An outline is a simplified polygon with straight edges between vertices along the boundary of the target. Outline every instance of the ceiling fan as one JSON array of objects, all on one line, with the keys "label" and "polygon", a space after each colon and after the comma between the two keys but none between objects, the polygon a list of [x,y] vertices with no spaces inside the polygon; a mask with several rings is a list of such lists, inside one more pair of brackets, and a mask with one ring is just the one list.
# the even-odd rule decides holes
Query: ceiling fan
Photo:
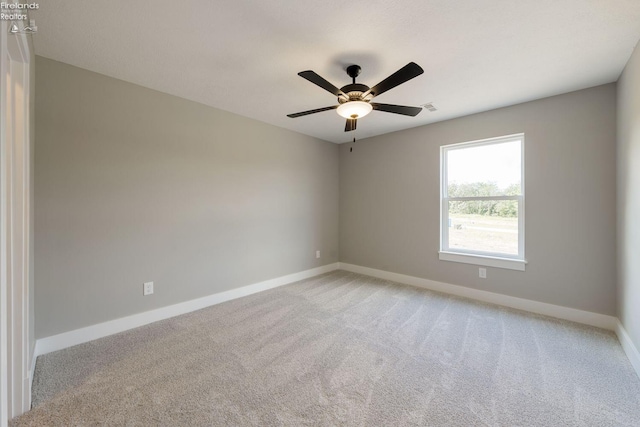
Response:
[{"label": "ceiling fan", "polygon": [[301,71],[298,75],[313,83],[338,97],[338,105],[310,110],[287,115],[290,119],[325,111],[336,109],[339,115],[346,118],[345,132],[356,130],[357,119],[365,116],[373,110],[410,116],[415,116],[420,113],[422,107],[405,106],[370,102],[373,98],[389,90],[418,76],[424,72],[422,68],[413,61],[406,65],[379,83],[372,88],[360,83],[356,83],[356,78],[360,73],[361,67],[357,65],[351,65],[345,70],[353,82],[339,89],[312,70]]}]

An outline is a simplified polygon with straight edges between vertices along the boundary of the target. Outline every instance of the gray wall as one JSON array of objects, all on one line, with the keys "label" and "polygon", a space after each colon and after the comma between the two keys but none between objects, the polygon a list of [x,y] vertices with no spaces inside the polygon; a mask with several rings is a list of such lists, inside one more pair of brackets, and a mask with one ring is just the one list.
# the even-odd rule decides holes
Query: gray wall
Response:
[{"label": "gray wall", "polygon": [[617,137],[618,163],[618,317],[629,334],[636,347],[640,349],[640,43],[634,52],[618,82]]},{"label": "gray wall", "polygon": [[[338,213],[340,217],[340,261],[611,315],[616,314],[615,173],[616,86],[611,84],[338,146],[242,117],[37,56],[36,71],[35,224],[36,338],[44,337],[338,261]],[[488,279],[478,279],[478,266],[438,260],[439,230],[439,145],[517,133],[526,133],[526,256],[529,263],[525,272],[488,268]],[[155,295],[142,297],[142,282],[155,281]],[[617,132],[631,127],[630,120],[621,117]],[[626,115],[638,117],[638,98]],[[621,299],[620,312],[632,317],[626,305]],[[618,180],[624,189],[630,171]],[[631,263],[621,263],[621,271],[632,269]],[[315,249],[322,250],[322,259],[315,260]],[[620,147],[631,141],[631,137],[618,141]],[[631,102],[620,98],[620,109]],[[620,85],[630,85],[626,76]],[[627,325],[637,339],[639,333]]]},{"label": "gray wall", "polygon": [[[338,149],[336,145],[37,56],[35,188],[36,336],[40,338],[338,261]],[[144,281],[155,281],[155,295],[142,297]],[[322,251],[322,259],[315,259],[316,248]]]},{"label": "gray wall", "polygon": [[[385,135],[340,146],[340,260],[344,262],[610,315],[616,314],[615,222],[616,218],[615,126],[616,85],[611,84]],[[529,263],[523,272],[488,267],[488,279],[478,279],[478,266],[439,260],[439,149],[441,145],[512,134],[525,132],[526,238],[526,258]]]}]

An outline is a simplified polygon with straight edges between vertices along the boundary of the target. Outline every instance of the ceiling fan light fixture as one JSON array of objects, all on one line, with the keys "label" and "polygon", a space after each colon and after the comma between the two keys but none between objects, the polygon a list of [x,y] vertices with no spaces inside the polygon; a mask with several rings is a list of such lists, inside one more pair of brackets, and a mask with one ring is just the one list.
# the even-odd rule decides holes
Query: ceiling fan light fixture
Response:
[{"label": "ceiling fan light fixture", "polygon": [[340,105],[337,109],[337,113],[341,116],[348,119],[361,118],[365,116],[371,112],[373,108],[371,104],[367,102],[361,101],[349,101]]},{"label": "ceiling fan light fixture", "polygon": [[374,109],[380,112],[392,113],[407,116],[415,116],[422,111],[422,107],[416,107],[379,103],[369,103],[373,98],[418,76],[424,72],[422,68],[412,61],[373,87],[362,84],[355,81],[360,72],[360,66],[351,64],[347,69],[347,73],[353,82],[339,89],[312,70],[300,71],[298,75],[337,97],[339,105],[335,105],[286,115],[291,118],[297,118],[325,111],[336,109],[340,116],[346,118],[345,132],[356,131],[357,119],[366,116]]}]

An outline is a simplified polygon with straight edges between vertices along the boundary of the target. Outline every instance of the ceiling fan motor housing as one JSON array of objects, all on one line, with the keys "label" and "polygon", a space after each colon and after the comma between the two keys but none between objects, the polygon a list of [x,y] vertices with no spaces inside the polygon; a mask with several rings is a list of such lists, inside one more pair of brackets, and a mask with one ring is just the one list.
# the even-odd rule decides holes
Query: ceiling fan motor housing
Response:
[{"label": "ceiling fan motor housing", "polygon": [[338,100],[341,104],[345,102],[352,101],[369,101],[362,98],[362,94],[366,92],[371,88],[363,84],[359,84],[355,82],[356,78],[361,73],[361,67],[355,64],[347,67],[346,70],[347,74],[352,78],[352,84],[344,86],[340,90],[348,96],[348,98],[343,97],[342,95],[338,96]]},{"label": "ceiling fan motor housing", "polygon": [[338,102],[343,103],[348,101],[359,100],[364,100],[362,97],[363,93],[369,91],[369,87],[366,85],[357,83],[353,83],[342,87],[340,90],[349,97],[348,99],[343,96],[342,95],[338,97]]}]

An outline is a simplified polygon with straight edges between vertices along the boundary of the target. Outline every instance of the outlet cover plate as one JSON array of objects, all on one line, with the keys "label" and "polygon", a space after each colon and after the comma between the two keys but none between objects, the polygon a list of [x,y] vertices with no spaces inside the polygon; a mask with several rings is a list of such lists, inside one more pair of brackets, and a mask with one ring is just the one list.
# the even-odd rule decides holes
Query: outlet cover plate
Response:
[{"label": "outlet cover plate", "polygon": [[146,296],[150,295],[154,293],[154,283],[152,282],[145,282],[143,286],[143,295]]}]

